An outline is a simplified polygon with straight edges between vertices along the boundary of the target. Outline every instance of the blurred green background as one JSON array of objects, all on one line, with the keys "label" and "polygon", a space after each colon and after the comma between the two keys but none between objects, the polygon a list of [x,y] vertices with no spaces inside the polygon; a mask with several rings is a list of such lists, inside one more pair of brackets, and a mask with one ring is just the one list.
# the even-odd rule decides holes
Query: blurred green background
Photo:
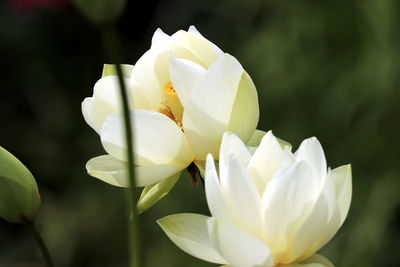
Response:
[{"label": "blurred green background", "polygon": [[[222,49],[238,58],[253,79],[258,89],[261,114],[259,128],[266,130],[272,129],[276,135],[292,143],[296,149],[303,138],[317,135],[323,146],[330,166],[335,167],[348,163],[353,165],[353,200],[347,220],[337,235],[321,252],[339,267],[400,266],[400,155],[400,2],[395,0],[284,1],[280,0],[212,1],[159,0],[153,1],[129,2],[118,25],[122,40],[125,63],[132,64],[149,48],[152,34],[158,26],[169,34],[192,25]],[[36,221],[49,246],[57,266],[127,266],[127,249],[123,190],[101,182],[87,175],[84,167],[87,160],[103,153],[98,135],[84,122],[80,109],[81,101],[92,93],[94,83],[100,78],[103,63],[107,62],[98,29],[87,21],[67,0],[21,0],[0,2],[0,55],[2,67],[0,83],[0,144],[21,159],[36,176],[43,202]],[[208,214],[203,187],[192,189],[190,179],[185,174],[170,195],[141,217],[146,266],[214,266],[185,254],[172,244],[156,224],[155,220],[166,215],[181,212],[194,212]],[[0,267],[42,266],[40,254],[26,228],[0,220]]]}]

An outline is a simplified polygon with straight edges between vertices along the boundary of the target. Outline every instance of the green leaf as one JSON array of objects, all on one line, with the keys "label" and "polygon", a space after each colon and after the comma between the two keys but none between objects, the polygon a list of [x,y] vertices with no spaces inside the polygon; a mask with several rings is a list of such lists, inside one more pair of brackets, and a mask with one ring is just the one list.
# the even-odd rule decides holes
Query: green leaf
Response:
[{"label": "green leaf", "polygon": [[[103,67],[102,77],[110,76],[115,75],[115,76],[117,75],[117,71],[116,70],[115,65],[111,64],[104,64]],[[134,65],[125,64],[121,64],[122,71],[124,79],[125,78],[130,78],[131,73],[134,66]]]},{"label": "green leaf", "polygon": [[181,172],[178,173],[168,178],[164,179],[157,183],[145,187],[142,192],[139,200],[137,204],[137,209],[139,214],[143,212],[148,209],[155,204],[165,196],[169,193],[180,177],[181,176]]},{"label": "green leaf", "polygon": [[40,197],[35,179],[31,173],[19,160],[6,150],[0,146],[0,217],[10,222],[17,223],[23,223],[32,219],[39,208],[41,203]]},{"label": "green leaf", "polygon": [[74,0],[72,1],[76,8],[92,21],[96,23],[106,23],[114,20],[118,18],[123,12],[127,2],[126,0]]}]

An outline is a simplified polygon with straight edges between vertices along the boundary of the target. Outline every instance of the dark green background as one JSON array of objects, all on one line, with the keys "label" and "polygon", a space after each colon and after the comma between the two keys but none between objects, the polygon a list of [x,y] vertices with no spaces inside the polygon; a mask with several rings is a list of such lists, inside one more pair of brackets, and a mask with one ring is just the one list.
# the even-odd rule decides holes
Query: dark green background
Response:
[{"label": "dark green background", "polygon": [[[339,267],[400,266],[400,167],[399,163],[400,127],[400,2],[395,0],[277,1],[256,0],[246,1],[210,1],[160,0],[129,3],[118,25],[122,38],[125,63],[133,64],[149,47],[152,34],[158,26],[170,34],[194,24],[201,33],[225,51],[237,57],[253,79],[258,89],[261,112],[259,127],[264,130],[272,129],[276,135],[292,143],[296,149],[302,139],[316,135],[324,147],[329,166],[334,167],[349,163],[353,166],[353,200],[348,218],[339,233],[321,252]],[[80,109],[81,100],[92,94],[93,85],[101,75],[102,64],[107,62],[98,29],[89,23],[71,6],[59,9],[19,10],[4,1],[0,5],[0,145],[11,151],[29,167],[36,177],[43,200],[42,208],[37,216],[37,223],[50,247],[57,266],[127,266],[127,254],[123,190],[101,182],[87,175],[84,167],[87,160],[103,153],[98,136],[83,120]],[[208,213],[202,186],[192,190],[188,176],[184,176],[169,196],[141,217],[146,266],[214,266],[187,255],[172,244],[156,224],[155,220],[166,215],[181,212]],[[41,266],[41,258],[31,237],[23,227],[0,221],[0,266]]]}]

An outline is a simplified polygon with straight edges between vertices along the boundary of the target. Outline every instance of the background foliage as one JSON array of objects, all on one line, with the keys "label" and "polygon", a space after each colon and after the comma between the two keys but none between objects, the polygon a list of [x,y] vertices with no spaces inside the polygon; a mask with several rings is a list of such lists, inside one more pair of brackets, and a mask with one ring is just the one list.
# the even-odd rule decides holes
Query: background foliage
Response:
[{"label": "background foliage", "polygon": [[[276,135],[290,142],[297,147],[301,140],[313,135],[317,136],[324,146],[329,165],[335,167],[348,163],[353,165],[354,197],[348,218],[338,235],[321,251],[339,267],[362,266],[399,266],[400,230],[400,167],[399,163],[400,127],[400,49],[400,2],[393,0],[284,1],[280,0],[212,1],[159,0],[153,1],[129,2],[118,26],[121,33],[126,63],[133,64],[149,47],[152,34],[158,26],[169,34],[193,24],[208,38],[226,51],[237,57],[254,80],[259,92],[261,112],[260,129],[272,129]],[[88,159],[103,152],[97,134],[85,124],[80,111],[80,102],[92,93],[93,85],[101,75],[102,64],[106,62],[98,29],[87,22],[68,1],[56,0],[39,1],[17,0],[0,2],[0,55],[2,66],[0,85],[0,144],[21,159],[36,176],[43,202],[37,221],[50,247],[57,266],[126,266],[127,256],[125,233],[124,195],[122,189],[110,186],[86,175],[84,165]],[[146,266],[213,266],[185,254],[171,243],[155,223],[156,219],[168,214],[183,212],[208,213],[202,186],[191,189],[189,177],[184,176],[171,194],[149,211],[141,216],[145,250]],[[0,266],[41,266],[40,256],[31,237],[23,227],[0,221]]]}]

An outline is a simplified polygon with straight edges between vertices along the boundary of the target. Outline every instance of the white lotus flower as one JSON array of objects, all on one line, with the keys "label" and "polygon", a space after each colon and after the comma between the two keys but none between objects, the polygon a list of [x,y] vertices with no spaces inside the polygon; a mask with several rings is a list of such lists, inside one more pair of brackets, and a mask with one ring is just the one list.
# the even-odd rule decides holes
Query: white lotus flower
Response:
[{"label": "white lotus flower", "polygon": [[239,267],[255,266],[264,267],[281,265],[294,266],[334,266],[320,256],[310,257],[330,240],[338,230],[346,218],[350,205],[352,189],[351,180],[351,166],[347,165],[331,170],[327,168],[324,152],[318,140],[314,137],[303,141],[296,153],[292,154],[290,145],[282,146],[269,131],[263,138],[260,145],[252,156],[240,139],[232,133],[226,133],[222,142],[219,159],[219,172],[217,173],[212,154],[207,157],[205,184],[207,200],[212,217],[194,214],[181,214],[169,216],[159,220],[159,224],[174,243],[189,254],[207,261]]},{"label": "white lotus flower", "polygon": [[[150,199],[157,199],[171,188],[179,176],[180,172],[186,168],[193,162],[203,167],[207,153],[212,153],[217,160],[223,133],[228,130],[234,132],[246,143],[255,131],[259,116],[257,92],[251,79],[237,60],[229,54],[225,54],[215,45],[203,37],[192,25],[187,32],[181,30],[169,37],[159,29],[154,34],[151,47],[137,62],[135,66],[124,65],[125,82],[132,97],[131,106],[134,124],[135,152],[137,171],[137,185],[142,186],[152,185],[164,179],[169,178],[167,183],[159,184],[154,188],[146,188],[146,192],[157,193]],[[128,186],[128,180],[126,176],[124,135],[117,79],[111,66],[105,66],[102,78],[95,84],[93,97],[86,98],[82,104],[82,112],[87,123],[100,135],[103,146],[108,154],[91,159],[87,164],[89,174],[111,184],[119,186]]]}]

